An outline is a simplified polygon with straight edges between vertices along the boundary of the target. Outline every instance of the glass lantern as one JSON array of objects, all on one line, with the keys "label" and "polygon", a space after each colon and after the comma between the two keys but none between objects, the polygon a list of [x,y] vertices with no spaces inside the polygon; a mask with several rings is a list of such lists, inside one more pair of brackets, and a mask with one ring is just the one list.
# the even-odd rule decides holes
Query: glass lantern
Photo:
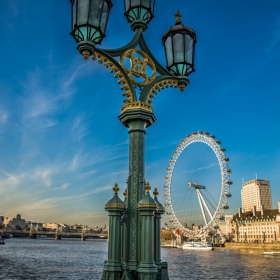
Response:
[{"label": "glass lantern", "polygon": [[154,12],[155,0],[124,0],[125,8],[125,15],[127,18],[128,22],[132,23],[135,21],[142,21],[147,24],[151,21],[150,20],[154,17]]},{"label": "glass lantern", "polygon": [[94,44],[100,44],[102,40],[105,36],[105,32],[108,19],[110,11],[112,7],[112,0],[71,0],[72,8],[72,30],[71,35],[75,38],[76,42],[86,41],[90,42]]},{"label": "glass lantern", "polygon": [[165,50],[168,71],[177,76],[187,76],[194,72],[194,57],[195,51],[196,35],[194,30],[188,27],[184,26],[179,17],[181,16],[178,11],[175,15],[177,18],[174,26],[172,27],[163,35],[162,40]]}]

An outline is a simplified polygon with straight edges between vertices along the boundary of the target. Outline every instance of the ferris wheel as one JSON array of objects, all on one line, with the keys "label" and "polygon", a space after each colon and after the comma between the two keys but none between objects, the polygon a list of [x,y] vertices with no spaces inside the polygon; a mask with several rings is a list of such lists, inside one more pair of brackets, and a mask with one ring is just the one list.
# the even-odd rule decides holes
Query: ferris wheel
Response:
[{"label": "ferris wheel", "polygon": [[221,141],[215,140],[215,136],[211,135],[207,132],[198,131],[186,136],[176,148],[169,162],[165,179],[164,192],[166,210],[169,216],[170,222],[174,225],[175,229],[180,231],[184,236],[191,237],[201,237],[209,232],[218,225],[221,220],[224,220],[224,212],[228,208],[228,198],[231,197],[230,190],[231,181],[230,176],[231,170],[228,166],[229,159],[224,155],[225,149],[220,147]]}]

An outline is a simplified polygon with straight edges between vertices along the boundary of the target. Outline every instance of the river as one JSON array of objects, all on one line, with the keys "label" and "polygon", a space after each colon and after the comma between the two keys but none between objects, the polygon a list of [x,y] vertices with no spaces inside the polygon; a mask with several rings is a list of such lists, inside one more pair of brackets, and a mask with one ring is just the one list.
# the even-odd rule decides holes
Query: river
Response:
[{"label": "river", "polygon": [[[43,280],[47,279],[51,280],[62,279],[76,280],[93,279],[101,279],[104,259],[107,259],[107,241],[98,239],[89,239],[83,242],[78,239],[67,238],[60,240],[56,240],[48,238],[28,239],[30,238],[12,238],[6,240],[6,245],[0,245],[0,279],[11,280],[27,279],[30,280]],[[192,252],[174,248],[162,248],[162,259],[168,262],[170,280],[174,279],[178,280],[193,279],[247,279],[261,280],[270,279],[280,279],[280,255],[264,255],[262,250],[233,249],[217,248],[213,251],[207,252]]]}]

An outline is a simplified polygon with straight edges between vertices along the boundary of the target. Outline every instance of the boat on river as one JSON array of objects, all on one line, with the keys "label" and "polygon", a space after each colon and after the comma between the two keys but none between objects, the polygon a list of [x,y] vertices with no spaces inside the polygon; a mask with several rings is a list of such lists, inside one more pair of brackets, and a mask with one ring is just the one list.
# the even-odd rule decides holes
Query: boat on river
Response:
[{"label": "boat on river", "polygon": [[5,243],[5,239],[1,237],[0,240],[0,245],[4,245]]},{"label": "boat on river", "polygon": [[214,249],[212,246],[212,244],[205,242],[185,242],[182,247],[182,249],[187,250],[193,250],[206,251],[210,251]]},{"label": "boat on river", "polygon": [[264,254],[267,255],[280,255],[280,251],[264,251]]}]

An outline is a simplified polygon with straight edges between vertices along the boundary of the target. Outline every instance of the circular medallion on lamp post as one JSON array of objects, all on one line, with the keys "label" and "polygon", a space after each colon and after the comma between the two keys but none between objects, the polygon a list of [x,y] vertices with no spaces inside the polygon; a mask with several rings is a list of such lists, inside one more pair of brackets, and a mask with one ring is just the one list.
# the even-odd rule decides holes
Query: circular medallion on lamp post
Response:
[{"label": "circular medallion on lamp post", "polygon": [[[128,49],[120,58],[120,63],[130,78],[133,84],[134,84],[141,87],[148,85],[150,83],[155,79],[156,75],[156,68],[152,60],[145,52],[135,49]],[[150,67],[150,72],[149,70]]]}]

